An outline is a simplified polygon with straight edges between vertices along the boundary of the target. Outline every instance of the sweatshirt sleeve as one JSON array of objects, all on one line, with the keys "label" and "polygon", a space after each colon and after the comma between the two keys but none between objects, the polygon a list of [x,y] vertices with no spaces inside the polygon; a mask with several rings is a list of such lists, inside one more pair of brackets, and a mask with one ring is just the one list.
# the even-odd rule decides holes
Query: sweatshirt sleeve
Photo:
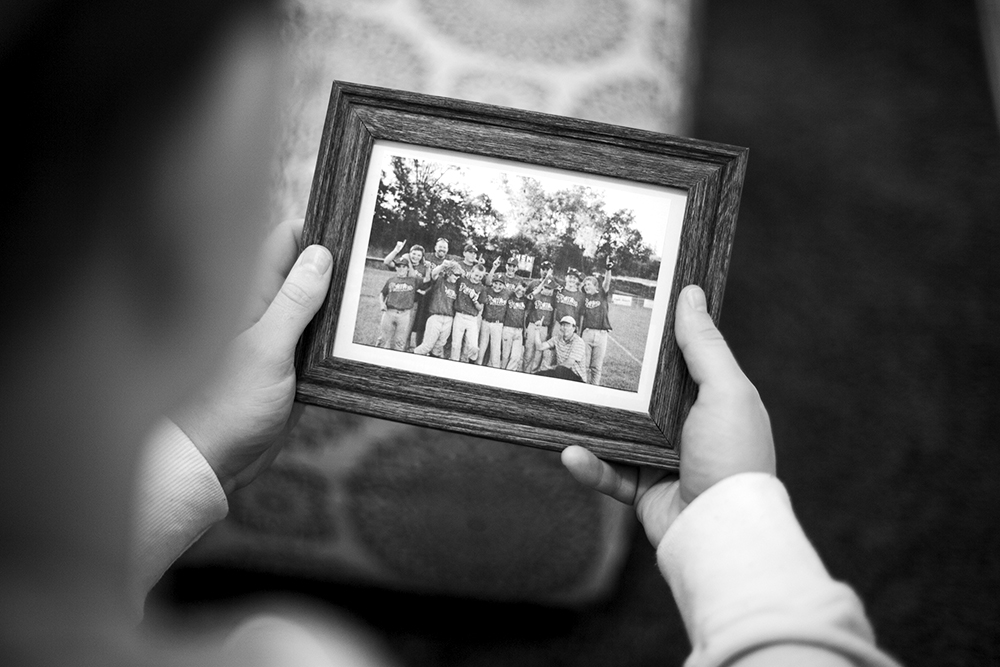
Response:
[{"label": "sweatshirt sleeve", "polygon": [[133,532],[133,548],[132,583],[133,597],[141,616],[142,603],[146,595],[172,563],[213,525],[228,514],[228,505],[226,496],[214,471],[187,436],[171,421],[163,419],[151,433],[140,461]]},{"label": "sweatshirt sleeve", "polygon": [[874,635],[859,599],[850,587],[832,580],[795,518],[785,487],[774,477],[763,473],[744,473],[723,480],[698,497],[680,515],[667,532],[657,550],[658,564],[672,589],[693,647],[685,667],[713,667],[728,664],[734,659],[762,647],[789,643],[822,647],[851,659],[857,665],[887,667],[899,664],[875,647]]}]

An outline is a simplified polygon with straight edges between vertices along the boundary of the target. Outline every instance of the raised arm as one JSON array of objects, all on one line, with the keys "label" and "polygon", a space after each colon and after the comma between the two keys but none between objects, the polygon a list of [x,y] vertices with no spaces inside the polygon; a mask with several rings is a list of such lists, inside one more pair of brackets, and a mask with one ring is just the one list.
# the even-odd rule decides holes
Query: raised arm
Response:
[{"label": "raised arm", "polygon": [[407,241],[405,240],[397,242],[393,250],[390,251],[385,257],[383,261],[384,265],[390,268],[395,268],[394,260],[403,249]]},{"label": "raised arm", "polygon": [[487,285],[491,285],[495,274],[501,263],[501,257],[498,255],[493,262],[491,268],[489,272],[484,278],[484,283]]},{"label": "raised arm", "polygon": [[430,273],[431,279],[437,279],[445,270],[451,266],[451,260],[445,260],[441,262],[441,263],[434,267]]}]

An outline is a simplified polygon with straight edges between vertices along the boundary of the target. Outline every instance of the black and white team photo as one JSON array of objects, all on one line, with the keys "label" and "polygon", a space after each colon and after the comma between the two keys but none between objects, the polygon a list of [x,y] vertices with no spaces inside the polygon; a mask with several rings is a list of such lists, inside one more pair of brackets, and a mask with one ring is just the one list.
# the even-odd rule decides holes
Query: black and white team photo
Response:
[{"label": "black and white team photo", "polygon": [[[601,188],[434,161],[393,155],[382,165],[354,332],[354,343],[407,354],[555,378],[633,392],[638,389],[660,266],[655,228],[634,209]],[[392,355],[387,353],[383,363],[392,366]]]}]

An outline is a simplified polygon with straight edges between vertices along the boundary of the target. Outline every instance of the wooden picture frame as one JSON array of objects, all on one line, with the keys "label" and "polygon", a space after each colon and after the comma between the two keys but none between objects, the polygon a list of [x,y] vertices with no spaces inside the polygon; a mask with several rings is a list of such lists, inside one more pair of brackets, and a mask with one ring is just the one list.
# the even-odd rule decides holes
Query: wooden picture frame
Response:
[{"label": "wooden picture frame", "polygon": [[[703,286],[712,318],[718,319],[747,157],[747,149],[599,123],[349,83],[334,82],[303,232],[303,244],[324,244],[335,256],[329,297],[300,341],[297,363],[297,400],[308,403],[418,425],[555,450],[576,443],[609,460],[674,469],[679,465],[679,432],[696,392],[672,333],[677,294],[688,283]],[[648,306],[649,320],[644,346],[634,348],[640,368],[635,392],[426,357],[362,344],[359,331],[376,325],[359,305],[372,302],[365,272],[375,271],[368,246],[378,188],[387,188],[386,155],[403,160],[437,160],[470,180],[478,169],[502,171],[505,182],[548,179],[617,196],[622,192],[633,201],[662,201],[667,212],[644,223],[652,241],[665,243],[654,298],[634,307]],[[644,318],[646,312],[617,311]],[[422,239],[429,254],[433,238]]]}]

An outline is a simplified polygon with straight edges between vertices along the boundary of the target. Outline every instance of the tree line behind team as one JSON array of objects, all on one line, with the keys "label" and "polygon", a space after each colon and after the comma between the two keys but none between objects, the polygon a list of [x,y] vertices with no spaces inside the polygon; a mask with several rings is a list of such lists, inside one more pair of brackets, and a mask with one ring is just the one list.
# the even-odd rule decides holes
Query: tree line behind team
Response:
[{"label": "tree line behind team", "polygon": [[575,268],[566,269],[564,282],[556,279],[550,261],[540,263],[541,276],[533,280],[517,275],[517,260],[509,257],[503,273],[499,273],[502,257],[495,257],[489,273],[475,244],[465,243],[462,260],[449,255],[449,241],[440,237],[429,256],[422,245],[412,245],[407,254],[400,255],[407,242],[399,241],[383,262],[396,272],[384,285],[380,294],[382,314],[376,346],[454,360],[600,385],[610,326],[608,302],[612,266],[609,262],[603,275],[582,276]]}]

